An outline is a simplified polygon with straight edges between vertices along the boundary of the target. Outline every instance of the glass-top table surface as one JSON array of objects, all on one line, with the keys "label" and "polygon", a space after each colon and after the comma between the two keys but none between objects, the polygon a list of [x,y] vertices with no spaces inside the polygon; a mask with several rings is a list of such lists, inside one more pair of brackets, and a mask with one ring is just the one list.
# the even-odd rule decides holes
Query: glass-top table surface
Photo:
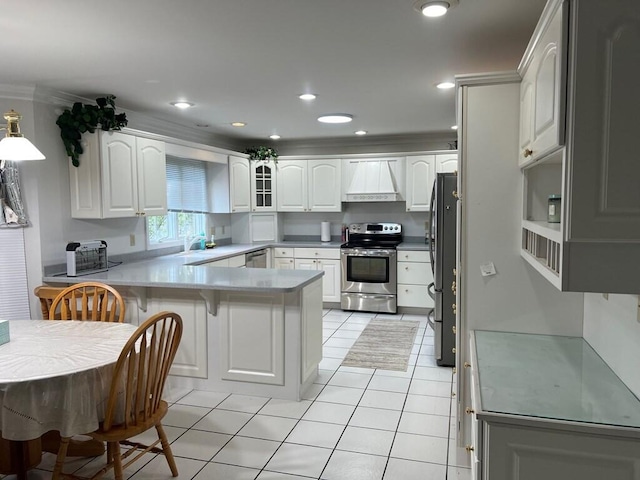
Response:
[{"label": "glass-top table surface", "polygon": [[476,330],[475,336],[477,364],[482,410],[488,412],[528,416],[617,426],[640,427],[640,401],[617,376],[584,339],[577,337],[556,336]]}]

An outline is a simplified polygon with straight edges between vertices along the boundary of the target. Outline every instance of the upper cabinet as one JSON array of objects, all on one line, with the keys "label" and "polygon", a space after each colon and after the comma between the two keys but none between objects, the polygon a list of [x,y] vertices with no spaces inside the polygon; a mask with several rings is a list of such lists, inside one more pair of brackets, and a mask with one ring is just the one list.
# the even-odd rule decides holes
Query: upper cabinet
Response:
[{"label": "upper cabinet", "polygon": [[449,173],[456,172],[458,167],[458,157],[457,153],[439,154],[414,155],[406,157],[406,210],[414,212],[430,211],[430,200],[434,181],[436,173]]},{"label": "upper cabinet", "polygon": [[230,200],[230,209],[231,213],[248,212],[251,210],[251,178],[249,160],[245,158],[233,156],[229,156],[229,178]]},{"label": "upper cabinet", "polygon": [[567,31],[566,24],[568,5],[562,2],[556,2],[548,5],[539,24],[520,65],[519,72],[522,78],[520,93],[520,115],[519,164],[524,165],[543,157],[564,143],[565,127],[566,57],[567,46],[566,35]]},{"label": "upper cabinet", "polygon": [[[532,40],[534,52],[541,51],[540,60],[530,63],[538,73],[533,82],[530,104],[535,112],[540,111],[540,121],[533,115],[532,162],[523,162],[524,200],[522,231],[522,256],[553,284],[561,290],[618,293],[637,293],[640,289],[640,276],[636,273],[640,259],[640,162],[636,162],[635,115],[640,104],[640,92],[635,81],[640,73],[640,19],[636,0],[553,0],[547,5]],[[566,124],[566,146],[536,157],[535,137],[546,138],[545,126],[555,124],[560,128]],[[550,37],[567,30],[567,58],[560,64],[549,60],[552,56],[563,58],[560,47],[553,49]],[[560,223],[548,223],[550,211],[548,196],[560,194],[561,206],[556,199],[553,208],[560,208]],[[566,70],[566,89],[534,85],[538,80],[545,82],[562,77]],[[557,94],[553,106],[566,104],[566,114],[555,120],[554,111],[546,101]],[[521,131],[529,120],[524,118]],[[524,76],[523,87],[528,75],[528,69]]]},{"label": "upper cabinet", "polygon": [[272,160],[253,160],[249,162],[250,170],[251,192],[251,211],[276,212],[276,186],[277,176],[276,163]]},{"label": "upper cabinet", "polygon": [[165,214],[167,210],[166,187],[166,171],[165,146],[163,142],[117,132],[99,131],[95,134],[85,134],[82,140],[84,152],[80,158],[80,167],[75,167],[70,164],[71,216],[75,218],[110,218]]},{"label": "upper cabinet", "polygon": [[282,212],[305,212],[309,211],[322,212],[336,212],[341,211],[340,187],[341,183],[341,161],[337,159],[316,159],[312,160],[279,160],[277,168],[277,211]]}]

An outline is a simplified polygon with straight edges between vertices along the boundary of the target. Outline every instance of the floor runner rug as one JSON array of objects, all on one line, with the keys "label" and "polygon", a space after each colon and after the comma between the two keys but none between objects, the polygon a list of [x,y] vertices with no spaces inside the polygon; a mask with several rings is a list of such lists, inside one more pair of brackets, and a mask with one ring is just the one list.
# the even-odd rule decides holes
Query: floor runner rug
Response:
[{"label": "floor runner rug", "polygon": [[419,321],[410,321],[375,319],[370,321],[348,353],[342,363],[343,366],[370,368],[399,371],[407,371],[410,355],[419,326]]}]

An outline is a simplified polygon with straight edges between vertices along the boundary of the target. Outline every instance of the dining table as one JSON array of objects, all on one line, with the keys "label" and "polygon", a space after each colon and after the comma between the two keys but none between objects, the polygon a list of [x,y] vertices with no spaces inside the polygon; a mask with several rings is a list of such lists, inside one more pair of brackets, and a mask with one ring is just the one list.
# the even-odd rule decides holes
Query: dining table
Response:
[{"label": "dining table", "polygon": [[9,320],[9,342],[0,345],[0,445],[0,473],[16,473],[19,479],[26,478],[26,471],[40,462],[42,450],[41,440],[54,432],[57,437],[72,437],[96,430],[103,418],[115,364],[124,346],[138,327],[127,323],[57,320]]}]

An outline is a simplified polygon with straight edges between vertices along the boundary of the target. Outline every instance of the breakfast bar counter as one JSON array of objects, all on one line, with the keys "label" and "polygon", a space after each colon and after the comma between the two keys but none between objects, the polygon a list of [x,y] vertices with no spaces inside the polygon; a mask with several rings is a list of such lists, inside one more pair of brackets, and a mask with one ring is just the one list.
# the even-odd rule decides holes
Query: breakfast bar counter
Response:
[{"label": "breakfast bar counter", "polygon": [[182,316],[184,323],[183,337],[172,368],[169,385],[173,389],[184,390],[197,389],[299,400],[316,377],[318,364],[322,357],[322,271],[218,267],[213,264],[220,259],[261,248],[256,245],[213,252],[205,251],[162,256],[147,260],[122,264],[103,272],[81,276],[51,275],[43,277],[44,283],[65,285],[88,281],[99,281],[116,287],[126,300],[126,321],[138,325],[155,313],[166,310],[173,311]]}]

